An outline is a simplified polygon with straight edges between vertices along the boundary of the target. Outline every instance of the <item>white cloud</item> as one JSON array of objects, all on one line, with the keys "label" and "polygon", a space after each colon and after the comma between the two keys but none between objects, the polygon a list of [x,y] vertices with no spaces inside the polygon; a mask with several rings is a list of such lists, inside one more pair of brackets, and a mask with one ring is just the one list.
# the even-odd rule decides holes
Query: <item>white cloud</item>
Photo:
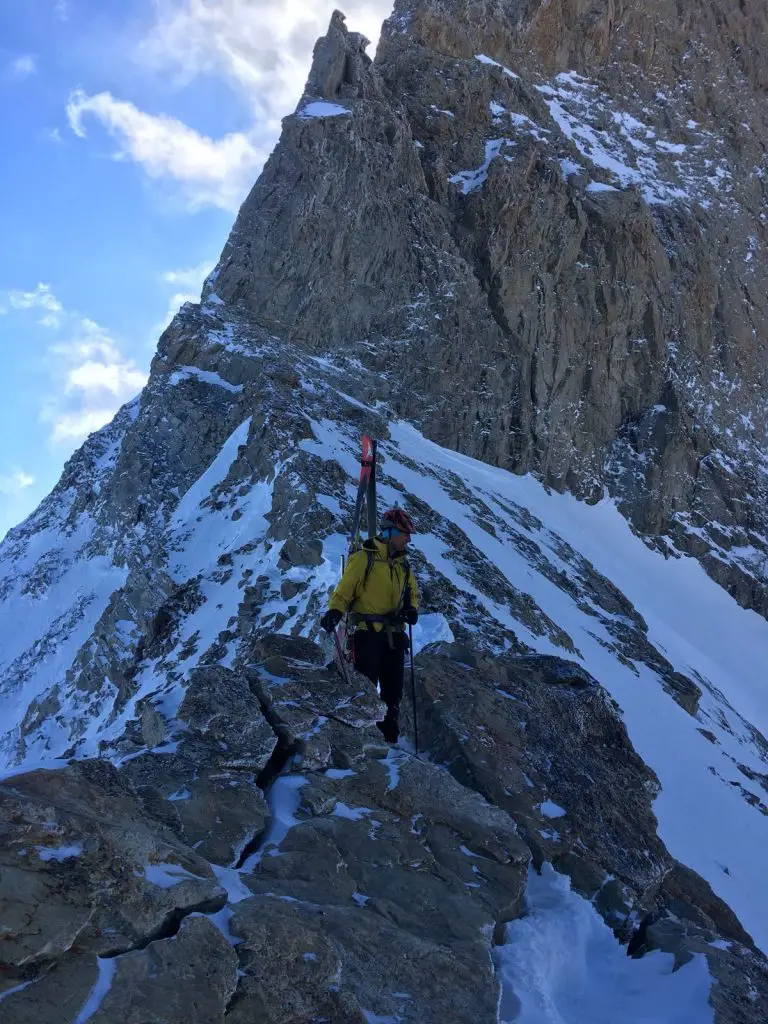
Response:
[{"label": "white cloud", "polygon": [[37,64],[35,58],[30,55],[22,55],[11,62],[8,69],[11,75],[15,78],[22,80],[34,75],[37,71]]},{"label": "white cloud", "polygon": [[119,145],[118,157],[128,157],[141,165],[152,179],[172,179],[180,184],[191,210],[209,204],[231,211],[237,210],[266,154],[253,146],[248,137],[241,133],[231,133],[218,140],[200,134],[178,120],[164,115],[149,115],[130,103],[116,99],[107,91],[90,97],[80,89],[71,94],[67,107],[67,114],[71,128],[80,137],[85,137],[84,116],[88,114],[99,120]]},{"label": "white cloud", "polygon": [[35,484],[35,477],[21,470],[15,470],[10,473],[0,475],[0,493],[5,495],[16,496]]},{"label": "white cloud", "polygon": [[66,386],[67,393],[78,391],[88,394],[95,394],[102,392],[119,397],[133,397],[146,383],[147,376],[131,363],[121,361],[118,352],[113,358],[118,361],[107,361],[103,362],[88,360],[69,371]]},{"label": "white cloud", "polygon": [[[314,43],[326,30],[338,0],[317,0],[311,5],[302,0],[280,0],[266,5],[262,0],[157,0],[157,20],[138,50],[140,59],[158,70],[174,70],[182,81],[189,81],[200,75],[215,74],[223,77],[248,95],[261,117],[267,116],[276,122],[295,105],[305,84]],[[361,32],[373,41],[377,40],[382,22],[391,12],[393,0],[350,0],[345,5],[349,28]]]},{"label": "white cloud", "polygon": [[54,12],[60,20],[65,21],[69,20],[69,11],[68,0],[56,0],[54,7]]},{"label": "white cloud", "polygon": [[[65,323],[69,329],[71,338],[50,345],[46,353],[46,368],[52,380],[52,391],[42,399],[41,420],[51,425],[51,438],[57,442],[79,441],[108,422],[123,403],[133,397],[146,384],[147,376],[133,360],[125,356],[116,340],[102,327],[91,320],[66,311],[47,285],[39,283],[34,291],[9,291],[4,294],[5,306],[0,307],[0,313],[7,313],[11,310],[26,311],[43,309],[46,314],[38,321],[47,327],[59,328]],[[23,474],[0,478],[7,485],[10,479],[18,485],[30,486],[35,481]]]},{"label": "white cloud", "polygon": [[203,283],[215,266],[215,261],[203,261],[196,267],[185,269],[168,271],[163,274],[163,281],[191,290],[195,294],[195,302],[199,297]]},{"label": "white cloud", "polygon": [[[15,311],[35,315],[42,309],[44,316],[39,322],[59,330],[57,340],[47,346],[40,366],[49,383],[35,381],[35,389],[39,397],[39,421],[48,426],[50,440],[68,454],[91,433],[109,423],[120,407],[138,393],[146,383],[148,375],[124,350],[118,340],[96,322],[65,309],[46,284],[40,283],[33,291],[11,290],[0,294],[0,313]],[[0,541],[8,530],[31,511],[39,497],[36,478],[22,470],[0,471]]]},{"label": "white cloud", "polygon": [[50,422],[52,426],[51,439],[58,444],[66,444],[70,447],[82,442],[92,433],[97,431],[110,422],[117,410],[110,406],[96,409],[88,409],[72,413],[52,411],[43,415],[43,422]]},{"label": "white cloud", "polygon": [[61,304],[52,293],[49,285],[39,282],[33,291],[10,290],[0,294],[0,315],[5,315],[12,311],[20,311],[34,309],[44,310],[45,312],[38,322],[45,327],[56,328],[60,325],[63,308]]},{"label": "white cloud", "polygon": [[187,302],[199,302],[203,284],[215,265],[215,261],[203,261],[195,267],[168,271],[162,275],[162,280],[185,291],[175,291],[170,295],[168,308],[163,320],[155,325],[152,334],[152,346],[156,345],[155,338],[164,331],[183,304]]},{"label": "white cloud", "polygon": [[[119,145],[118,157],[136,161],[150,178],[175,183],[191,211],[210,204],[235,213],[278,139],[281,118],[292,111],[301,95],[310,68],[312,49],[317,38],[325,33],[338,0],[319,0],[311,5],[303,0],[192,0],[154,0],[155,20],[132,54],[146,68],[159,73],[176,75],[176,85],[183,86],[202,76],[218,76],[247,98],[253,110],[253,123],[247,131],[231,133],[216,141],[172,117],[149,114],[105,91],[91,96],[80,90],[72,94],[66,111],[74,133],[84,138],[84,115],[98,119]],[[376,40],[382,21],[391,12],[392,0],[351,0],[346,5],[350,28]]]},{"label": "white cloud", "polygon": [[41,416],[42,421],[50,424],[52,440],[59,443],[81,441],[90,433],[102,427],[111,420],[121,405],[133,397],[146,384],[147,374],[139,368],[133,360],[124,356],[119,345],[105,329],[90,319],[81,319],[75,324],[76,332],[69,340],[55,344],[49,350],[55,380],[58,386],[55,394],[50,395],[44,404]]}]

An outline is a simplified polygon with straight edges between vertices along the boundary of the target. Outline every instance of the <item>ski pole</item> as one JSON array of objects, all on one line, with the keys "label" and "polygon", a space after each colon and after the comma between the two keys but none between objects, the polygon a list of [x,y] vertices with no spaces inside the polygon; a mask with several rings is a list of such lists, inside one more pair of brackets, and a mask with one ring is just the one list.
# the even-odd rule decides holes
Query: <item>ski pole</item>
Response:
[{"label": "ski pole", "polygon": [[414,739],[416,756],[419,757],[419,745],[418,732],[417,709],[415,675],[413,642],[413,627],[409,625],[410,658],[411,664],[412,703],[413,707],[414,733]]}]

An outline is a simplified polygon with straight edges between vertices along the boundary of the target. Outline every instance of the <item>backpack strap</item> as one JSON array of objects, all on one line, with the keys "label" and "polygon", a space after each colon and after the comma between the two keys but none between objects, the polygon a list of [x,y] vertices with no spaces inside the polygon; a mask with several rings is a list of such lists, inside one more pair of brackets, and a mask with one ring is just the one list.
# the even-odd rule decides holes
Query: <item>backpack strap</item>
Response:
[{"label": "backpack strap", "polygon": [[361,589],[365,589],[367,584],[375,562],[375,551],[369,548],[364,548],[367,558],[367,563],[363,578]]},{"label": "backpack strap", "polygon": [[350,611],[352,611],[360,593],[367,585],[369,578],[374,566],[376,555],[374,543],[372,541],[366,540],[359,550],[365,551],[367,562],[362,580],[357,589],[353,600],[350,606]]}]

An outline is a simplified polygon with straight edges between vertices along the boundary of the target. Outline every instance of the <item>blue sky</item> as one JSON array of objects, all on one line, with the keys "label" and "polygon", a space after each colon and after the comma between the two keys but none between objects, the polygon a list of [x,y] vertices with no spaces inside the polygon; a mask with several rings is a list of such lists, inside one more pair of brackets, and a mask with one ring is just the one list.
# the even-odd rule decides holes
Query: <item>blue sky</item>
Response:
[{"label": "blue sky", "polygon": [[[125,0],[107,5],[102,0],[0,0],[0,367],[0,536],[27,515],[54,485],[65,462],[90,431],[104,424],[143,385],[160,332],[183,300],[198,297],[202,280],[219,255],[237,210],[279,136],[280,119],[294,109],[305,82],[315,38],[324,33],[337,0]],[[351,0],[344,7],[349,27],[375,39],[392,0]]]}]

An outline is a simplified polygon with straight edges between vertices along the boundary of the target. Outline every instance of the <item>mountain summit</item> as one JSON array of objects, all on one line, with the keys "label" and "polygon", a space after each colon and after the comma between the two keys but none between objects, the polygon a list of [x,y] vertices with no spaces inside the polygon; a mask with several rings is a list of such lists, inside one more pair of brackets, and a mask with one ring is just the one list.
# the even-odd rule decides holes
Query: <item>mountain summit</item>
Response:
[{"label": "mountain summit", "polygon": [[[316,49],[304,95],[242,210],[198,304],[186,304],[160,339],[147,388],[73,456],[52,495],[0,545],[0,923],[0,1011],[8,1024],[217,1024],[353,1022],[763,1024],[768,1016],[768,740],[768,521],[766,189],[768,14],[758,3],[650,3],[397,0],[373,61],[338,11]],[[418,524],[411,563],[423,600],[414,635],[419,757],[408,739],[388,747],[375,727],[382,708],[372,684],[355,674],[351,688],[336,670],[318,625],[348,546],[363,432],[378,439],[380,507],[400,504]]]},{"label": "mountain summit", "polygon": [[516,472],[532,471],[547,484],[593,500],[609,491],[636,530],[665,551],[692,553],[740,603],[766,613],[768,541],[765,391],[768,354],[765,161],[768,16],[759,5],[692,4],[685,19],[669,4],[591,4],[429,3],[399,3],[384,27],[375,62],[365,57],[363,37],[347,31],[338,11],[316,51],[305,94],[241,213],[207,290],[253,315],[260,324],[311,351],[346,351],[377,371],[396,361],[397,380],[387,393],[393,408],[438,442]]}]

